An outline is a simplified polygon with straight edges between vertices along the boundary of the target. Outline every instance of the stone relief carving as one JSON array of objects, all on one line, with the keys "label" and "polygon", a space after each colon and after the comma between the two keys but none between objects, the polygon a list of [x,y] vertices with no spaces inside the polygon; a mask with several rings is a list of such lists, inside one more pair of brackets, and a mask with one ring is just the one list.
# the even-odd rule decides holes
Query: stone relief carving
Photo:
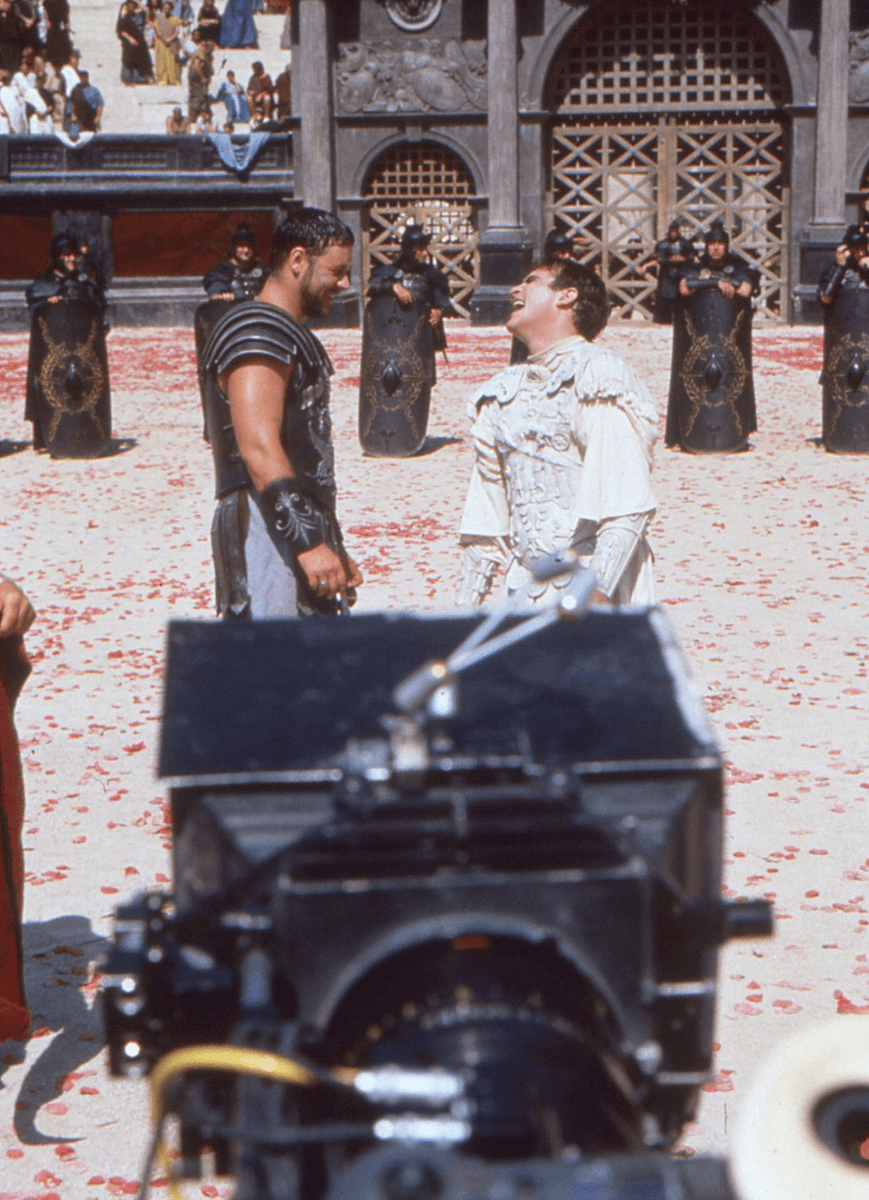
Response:
[{"label": "stone relief carving", "polygon": [[337,109],[342,113],[428,111],[447,112],[471,109],[483,111],[486,107],[487,65],[485,44],[481,42],[460,42],[454,39],[416,39],[412,42],[346,43],[339,46],[339,60],[336,66]]},{"label": "stone relief carving", "polygon": [[869,30],[849,34],[849,100],[853,103],[869,103]]},{"label": "stone relief carving", "polygon": [[429,27],[437,20],[442,8],[442,0],[385,0],[386,9],[392,21],[401,29],[412,32],[417,32]]}]

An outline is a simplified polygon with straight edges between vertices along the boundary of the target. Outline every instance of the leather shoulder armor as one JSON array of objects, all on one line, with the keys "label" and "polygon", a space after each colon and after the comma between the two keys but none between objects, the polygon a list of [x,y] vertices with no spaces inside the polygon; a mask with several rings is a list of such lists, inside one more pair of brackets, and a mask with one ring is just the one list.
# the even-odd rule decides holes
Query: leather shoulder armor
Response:
[{"label": "leather shoulder armor", "polygon": [[205,347],[203,359],[206,371],[214,371],[218,377],[241,359],[253,356],[269,358],[288,365],[298,361],[305,371],[324,370],[330,375],[333,370],[327,354],[318,340],[305,326],[276,306],[258,300],[235,304],[216,325]]}]

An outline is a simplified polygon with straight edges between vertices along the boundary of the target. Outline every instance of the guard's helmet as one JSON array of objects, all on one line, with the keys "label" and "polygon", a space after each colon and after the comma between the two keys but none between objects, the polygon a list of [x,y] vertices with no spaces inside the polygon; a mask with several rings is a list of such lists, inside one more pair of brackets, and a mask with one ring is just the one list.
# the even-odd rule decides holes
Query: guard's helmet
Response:
[{"label": "guard's helmet", "polygon": [[233,248],[241,244],[245,244],[249,245],[255,249],[256,245],[256,240],[255,235],[247,224],[243,223],[236,227],[233,233],[231,241]]},{"label": "guard's helmet", "polygon": [[713,243],[723,243],[725,246],[729,246],[730,238],[721,221],[715,221],[706,234],[704,241],[707,246]]},{"label": "guard's helmet", "polygon": [[543,255],[544,259],[558,258],[573,254],[573,243],[571,237],[557,229],[552,229],[546,235],[543,247]]},{"label": "guard's helmet", "polygon": [[421,226],[414,222],[410,222],[406,226],[402,235],[401,244],[401,252],[414,249],[421,246],[428,246],[431,240],[431,234],[425,232]]},{"label": "guard's helmet", "polygon": [[71,254],[77,255],[79,251],[79,244],[72,234],[65,232],[61,232],[52,239],[50,250],[52,264],[58,264],[63,256]]},{"label": "guard's helmet", "polygon": [[867,232],[855,224],[851,224],[847,229],[844,236],[843,241],[848,248],[853,250],[858,247],[865,247],[867,243]]}]

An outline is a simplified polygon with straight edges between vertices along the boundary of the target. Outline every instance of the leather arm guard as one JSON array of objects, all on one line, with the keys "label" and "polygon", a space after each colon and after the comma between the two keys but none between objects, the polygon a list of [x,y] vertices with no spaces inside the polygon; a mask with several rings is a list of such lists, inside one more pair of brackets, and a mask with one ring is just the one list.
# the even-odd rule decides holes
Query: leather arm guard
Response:
[{"label": "leather arm guard", "polygon": [[598,587],[609,599],[614,594],[643,536],[650,519],[648,512],[634,515],[604,519],[598,528],[595,549],[588,567],[598,576]]},{"label": "leather arm guard", "polygon": [[490,596],[495,576],[499,568],[504,566],[506,555],[501,539],[479,539],[465,542],[455,597],[455,606],[465,608],[482,606]]},{"label": "leather arm guard", "polygon": [[842,265],[837,264],[835,269],[827,280],[818,288],[818,299],[823,303],[832,303],[835,299],[841,286],[847,267]]},{"label": "leather arm guard", "polygon": [[275,545],[288,565],[295,570],[298,555],[330,540],[328,536],[329,524],[328,516],[321,506],[294,478],[286,477],[271,482],[260,494],[260,504],[266,526]]}]

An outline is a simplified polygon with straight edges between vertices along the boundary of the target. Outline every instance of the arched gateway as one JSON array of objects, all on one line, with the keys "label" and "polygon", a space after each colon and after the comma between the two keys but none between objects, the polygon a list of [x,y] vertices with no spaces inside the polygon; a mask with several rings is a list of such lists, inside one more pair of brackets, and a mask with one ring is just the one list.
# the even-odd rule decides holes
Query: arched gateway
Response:
[{"label": "arched gateway", "polygon": [[574,28],[552,64],[547,107],[553,115],[551,134],[551,221],[586,240],[585,259],[599,265],[620,317],[650,316],[654,279],[638,270],[671,219],[680,217],[692,236],[718,217],[731,232],[734,249],[759,266],[762,278],[758,318],[773,319],[787,314],[788,270],[787,130],[781,108],[788,100],[788,82],[781,58],[758,18],[734,5],[666,0],[626,0],[596,5]]},{"label": "arched gateway", "polygon": [[468,302],[479,280],[476,215],[471,201],[476,191],[471,173],[461,159],[450,149],[432,140],[415,143],[402,142],[389,147],[377,157],[367,172],[363,192],[366,204],[363,226],[363,283],[366,287],[371,271],[382,263],[389,261],[398,248],[405,224],[412,219],[423,226],[433,235],[430,250],[436,264],[447,276],[454,305],[459,313],[466,316]]}]

